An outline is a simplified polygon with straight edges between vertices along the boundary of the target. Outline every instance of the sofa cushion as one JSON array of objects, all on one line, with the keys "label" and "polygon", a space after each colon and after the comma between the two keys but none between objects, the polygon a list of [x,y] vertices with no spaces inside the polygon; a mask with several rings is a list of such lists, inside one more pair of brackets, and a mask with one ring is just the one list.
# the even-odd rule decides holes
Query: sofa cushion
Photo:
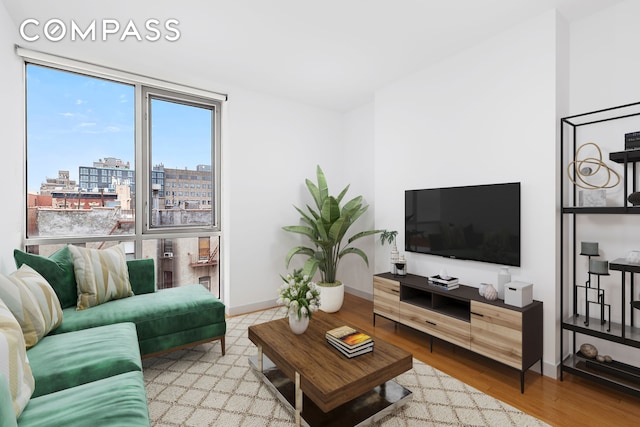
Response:
[{"label": "sofa cushion", "polygon": [[[34,390],[34,380],[26,353],[25,343],[20,325],[4,302],[0,298],[0,372],[4,378],[8,382],[10,393],[9,395],[12,402],[14,416],[17,417],[22,413],[30,398]],[[6,408],[6,402],[1,405]],[[4,381],[1,377],[0,381]]]},{"label": "sofa cushion", "polygon": [[36,385],[32,398],[36,397],[129,371],[141,371],[142,367],[135,326],[132,322],[116,324],[98,327],[62,334],[46,336],[34,347],[27,351]]},{"label": "sofa cushion", "polygon": [[29,403],[18,420],[18,425],[22,427],[45,426],[85,427],[89,425],[94,426],[125,426],[130,427],[141,426],[150,427],[150,422],[143,376],[142,371],[132,371],[34,398]]},{"label": "sofa cushion", "polygon": [[17,423],[16,416],[14,410],[11,392],[8,380],[0,370],[0,427],[16,427]]},{"label": "sofa cushion", "polygon": [[24,264],[28,265],[41,274],[52,287],[56,293],[60,302],[61,308],[75,307],[77,300],[77,289],[73,264],[73,259],[67,245],[48,257],[28,253],[15,249],[14,252],[14,260],[17,268]]},{"label": "sofa cushion", "polygon": [[103,250],[82,248],[75,246],[69,246],[73,258],[74,268],[78,292],[77,310],[83,310],[112,300],[129,297],[133,295],[131,288],[124,250],[121,244],[119,244]]},{"label": "sofa cushion", "polygon": [[140,259],[133,259],[127,260],[127,265],[132,291],[135,295],[146,293],[152,293],[156,291],[155,286],[156,286],[155,279],[155,264],[153,258],[144,258]]},{"label": "sofa cushion", "polygon": [[41,275],[27,265],[23,265],[16,271],[9,275],[0,274],[0,297],[11,311],[21,326],[27,348],[34,346],[39,340],[61,323],[62,319],[62,311],[55,293]]},{"label": "sofa cushion", "polygon": [[[136,323],[139,342],[176,333],[185,333],[191,330],[213,325],[217,326],[216,331],[221,330],[221,334],[208,336],[210,338],[224,334],[225,320],[225,308],[223,303],[216,298],[200,284],[160,290],[154,293],[138,295],[134,297],[111,301],[92,308],[88,310],[76,311],[70,308],[63,310],[64,321],[54,332],[55,334],[126,321]],[[182,345],[192,342],[188,340],[181,343]],[[149,353],[142,349],[142,355]]]}]

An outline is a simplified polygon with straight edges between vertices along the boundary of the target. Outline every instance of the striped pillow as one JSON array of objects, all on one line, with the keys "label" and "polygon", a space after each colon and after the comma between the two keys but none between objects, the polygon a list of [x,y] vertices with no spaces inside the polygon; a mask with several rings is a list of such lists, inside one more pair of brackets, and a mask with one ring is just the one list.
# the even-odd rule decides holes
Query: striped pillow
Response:
[{"label": "striped pillow", "polygon": [[75,246],[68,246],[72,254],[75,274],[78,290],[77,310],[82,310],[116,299],[128,297],[133,295],[129,279],[128,268],[126,263],[124,247],[120,244],[103,250],[82,248]]},{"label": "striped pillow", "polygon": [[30,266],[23,264],[13,276],[20,279],[23,285],[27,287],[35,299],[42,313],[44,322],[44,335],[57,328],[62,322],[63,318],[63,314],[60,302],[55,291],[44,277]]},{"label": "striped pillow", "polygon": [[35,383],[26,353],[25,342],[20,325],[5,303],[0,298],[0,374],[0,381],[8,381],[11,398],[16,418],[19,417],[32,395],[35,387]]},{"label": "striped pillow", "polygon": [[0,274],[0,297],[11,311],[21,327],[24,335],[24,340],[27,348],[34,346],[40,339],[59,326],[62,321],[62,310],[55,292],[44,278],[37,272],[27,265],[22,265],[17,271],[8,276]]}]

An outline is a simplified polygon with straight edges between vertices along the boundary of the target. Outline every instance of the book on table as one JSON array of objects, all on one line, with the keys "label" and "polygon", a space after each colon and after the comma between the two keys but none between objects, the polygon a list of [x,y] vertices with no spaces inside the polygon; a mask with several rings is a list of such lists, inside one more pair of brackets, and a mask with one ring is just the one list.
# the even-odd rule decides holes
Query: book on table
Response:
[{"label": "book on table", "polygon": [[445,277],[447,278],[442,277],[439,275],[434,275],[436,276],[431,276],[427,279],[432,282],[437,283],[448,285],[458,284],[458,278],[449,276]]},{"label": "book on table", "polygon": [[326,332],[326,338],[331,341],[344,347],[344,348],[352,350],[373,342],[372,337],[347,325],[332,329]]},{"label": "book on table", "polygon": [[354,349],[349,349],[335,341],[327,337],[327,342],[341,353],[348,358],[352,358],[373,351],[373,340],[367,344],[361,346]]}]

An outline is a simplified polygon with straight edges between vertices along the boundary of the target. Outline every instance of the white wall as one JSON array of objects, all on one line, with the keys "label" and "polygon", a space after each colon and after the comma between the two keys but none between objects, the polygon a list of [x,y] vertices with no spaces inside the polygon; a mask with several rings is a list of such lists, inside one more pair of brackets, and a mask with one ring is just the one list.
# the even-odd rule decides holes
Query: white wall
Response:
[{"label": "white wall", "polygon": [[[307,243],[301,236],[285,232],[282,226],[299,224],[299,215],[292,205],[302,207],[311,201],[304,183],[306,177],[315,181],[316,165],[320,165],[326,174],[331,190],[343,185],[342,166],[346,161],[338,153],[342,150],[343,118],[340,114],[234,88],[230,95],[226,142],[223,149],[223,198],[224,282],[230,314],[248,311],[275,305],[280,274],[286,274],[284,257],[292,247]],[[294,260],[289,271],[305,262],[302,257]]]},{"label": "white wall", "polygon": [[[511,269],[513,279],[534,283],[534,298],[544,302],[544,363],[556,367],[556,313],[555,309],[556,217],[556,41],[558,20],[555,11],[551,11],[425,70],[393,83],[375,94],[375,173],[376,227],[400,230],[397,247],[404,248],[404,190],[411,189],[518,181],[522,183],[522,267]],[[407,252],[408,272],[422,275],[433,275],[443,268],[466,284],[476,287],[482,282],[496,283],[499,265],[448,259]],[[376,272],[389,271],[389,246],[376,248]],[[553,374],[555,369],[545,368],[546,373]]]},{"label": "white wall", "polygon": [[7,13],[3,3],[0,3],[0,91],[0,127],[2,131],[2,139],[3,164],[0,170],[0,182],[5,182],[2,221],[0,229],[0,239],[3,243],[0,253],[0,272],[10,272],[15,270],[15,265],[13,259],[13,249],[21,246],[21,231],[24,218],[24,200],[22,184],[24,159],[23,155],[24,123],[23,113],[24,107],[23,84],[22,86],[23,72],[22,63],[14,53],[14,44],[17,42],[15,28]]},{"label": "white wall", "polygon": [[[343,161],[343,172],[346,182],[339,187],[334,188],[337,193],[347,184],[351,184],[346,200],[361,195],[365,204],[369,205],[368,211],[354,224],[347,237],[361,231],[376,229],[374,222],[375,205],[374,188],[376,171],[374,167],[374,106],[373,102],[364,105],[345,114],[344,143],[338,152]],[[369,261],[369,267],[356,255],[349,255],[344,257],[339,264],[338,278],[345,283],[346,291],[364,298],[372,299],[373,291],[372,277],[374,273],[375,259],[375,247],[379,245],[379,234],[362,238],[351,244],[365,251]]]}]

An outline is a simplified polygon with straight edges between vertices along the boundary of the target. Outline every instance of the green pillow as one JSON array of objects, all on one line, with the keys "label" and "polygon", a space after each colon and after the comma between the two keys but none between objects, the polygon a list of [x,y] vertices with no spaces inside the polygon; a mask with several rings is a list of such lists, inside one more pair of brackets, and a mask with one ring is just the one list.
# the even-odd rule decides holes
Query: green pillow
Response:
[{"label": "green pillow", "polygon": [[24,264],[28,265],[44,277],[54,290],[58,298],[62,308],[75,307],[77,302],[77,287],[76,283],[72,255],[67,245],[48,257],[28,253],[15,249],[14,252],[14,258],[17,268]]}]

